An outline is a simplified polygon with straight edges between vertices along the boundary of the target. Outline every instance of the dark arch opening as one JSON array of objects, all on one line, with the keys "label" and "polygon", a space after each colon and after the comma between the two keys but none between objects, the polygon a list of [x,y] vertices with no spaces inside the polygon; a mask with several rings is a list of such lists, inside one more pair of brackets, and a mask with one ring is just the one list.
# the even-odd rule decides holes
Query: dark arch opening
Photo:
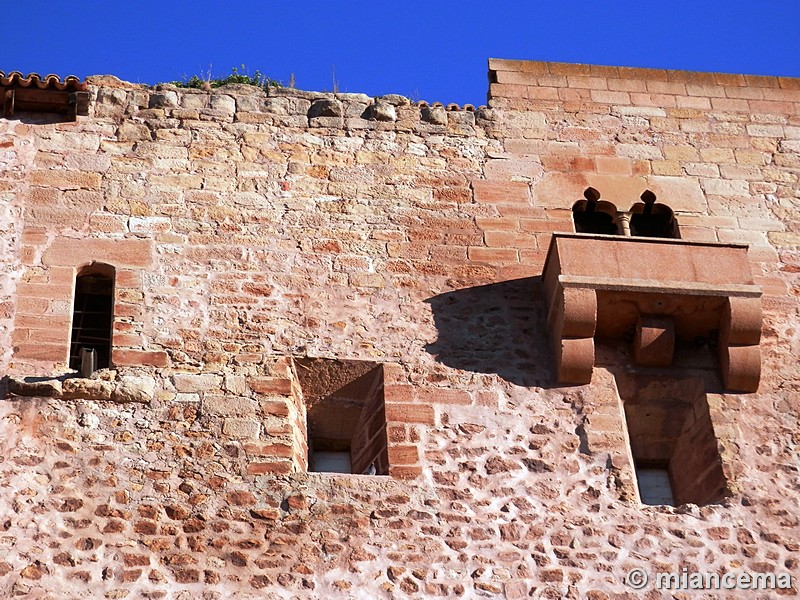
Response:
[{"label": "dark arch opening", "polygon": [[656,203],[656,195],[647,189],[641,196],[643,202],[635,203],[631,209],[630,231],[632,236],[654,237],[679,239],[680,235],[677,221],[671,208],[664,204]]},{"label": "dark arch opening", "polygon": [[76,274],[69,365],[72,369],[81,370],[81,348],[92,349],[96,352],[96,365],[98,369],[110,367],[111,347],[112,338],[115,270],[112,266],[100,263],[93,263],[78,270]]},{"label": "dark arch opening", "polygon": [[600,200],[600,193],[590,186],[584,193],[585,200],[579,200],[572,207],[574,227],[577,233],[586,233],[616,235],[619,231],[615,219],[617,211],[615,205],[609,202]]}]

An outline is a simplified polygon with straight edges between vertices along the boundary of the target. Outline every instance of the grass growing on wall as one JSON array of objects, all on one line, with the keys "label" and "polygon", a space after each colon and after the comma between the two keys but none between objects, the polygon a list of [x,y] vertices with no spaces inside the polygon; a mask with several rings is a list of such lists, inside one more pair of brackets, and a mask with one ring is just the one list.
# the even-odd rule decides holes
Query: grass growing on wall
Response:
[{"label": "grass growing on wall", "polygon": [[244,64],[240,68],[232,67],[231,72],[228,76],[221,78],[214,78],[211,73],[211,69],[203,76],[194,75],[190,78],[185,78],[180,81],[174,81],[168,82],[172,85],[183,88],[206,89],[216,88],[229,84],[243,84],[250,85],[264,89],[271,87],[282,87],[281,83],[263,74],[258,69],[252,74],[248,73]]}]

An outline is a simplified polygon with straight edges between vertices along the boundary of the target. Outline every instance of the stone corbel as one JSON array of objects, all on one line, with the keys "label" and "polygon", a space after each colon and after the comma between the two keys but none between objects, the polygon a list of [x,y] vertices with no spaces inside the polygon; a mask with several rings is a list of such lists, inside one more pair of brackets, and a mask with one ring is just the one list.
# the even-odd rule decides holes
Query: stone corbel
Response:
[{"label": "stone corbel", "polygon": [[565,288],[559,285],[553,305],[551,324],[551,331],[553,346],[556,350],[556,363],[560,381],[571,383],[587,383],[591,378],[594,361],[594,338],[597,316],[597,304],[595,290],[575,288]]},{"label": "stone corbel", "polygon": [[760,339],[762,319],[761,303],[759,298],[729,297],[726,302],[721,319],[718,346],[721,375],[726,388],[753,392],[757,390],[760,378]]}]

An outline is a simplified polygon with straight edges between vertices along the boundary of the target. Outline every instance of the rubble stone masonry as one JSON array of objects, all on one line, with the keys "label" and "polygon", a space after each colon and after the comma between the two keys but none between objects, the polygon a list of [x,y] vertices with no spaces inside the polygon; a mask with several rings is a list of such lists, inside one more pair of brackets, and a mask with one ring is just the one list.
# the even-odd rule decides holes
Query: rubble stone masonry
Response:
[{"label": "rubble stone masonry", "polygon": [[[800,79],[637,69],[491,59],[488,107],[427,105],[402,98],[229,86],[208,91],[134,85],[107,76],[89,78],[89,114],[69,123],[57,115],[19,112],[0,121],[0,433],[0,598],[218,599],[275,598],[765,598],[798,597],[800,548]],[[590,384],[559,384],[542,273],[553,233],[574,234],[572,207],[590,186],[619,211],[629,211],[647,189],[674,212],[682,244],[744,245],[760,300],[750,301],[747,326],[732,325],[726,335],[760,363],[756,394],[726,389],[712,337],[682,341],[682,327],[715,319],[724,309],[711,301],[687,303],[654,273],[652,285],[675,314],[648,321],[678,337],[657,367],[635,364],[630,336],[606,318],[603,331],[583,327],[562,349],[589,349]],[[309,473],[308,389],[300,372],[307,357],[366,363],[363,372],[382,364],[382,376],[369,378],[369,451],[388,463],[388,475]],[[112,366],[84,380],[68,370],[76,273],[94,262],[114,267]],[[624,580],[633,567],[655,572],[771,572],[792,574],[792,587],[778,590],[637,591]],[[651,507],[640,502],[633,464],[669,458],[677,495],[699,503]],[[641,260],[669,272],[670,244]],[[720,300],[743,291],[730,284]],[[585,261],[615,260],[586,253]]]}]

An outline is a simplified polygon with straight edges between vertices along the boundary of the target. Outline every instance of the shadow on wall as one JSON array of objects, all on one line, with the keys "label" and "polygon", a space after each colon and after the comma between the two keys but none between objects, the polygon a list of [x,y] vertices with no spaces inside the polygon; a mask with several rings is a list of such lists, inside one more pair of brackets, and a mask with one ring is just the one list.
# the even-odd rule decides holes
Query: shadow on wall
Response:
[{"label": "shadow on wall", "polygon": [[431,306],[438,335],[437,341],[426,345],[426,350],[441,363],[456,369],[486,374],[496,374],[508,382],[525,387],[548,387],[553,385],[552,366],[545,321],[546,314],[541,277],[533,277],[462,289],[434,296],[425,301]]}]

